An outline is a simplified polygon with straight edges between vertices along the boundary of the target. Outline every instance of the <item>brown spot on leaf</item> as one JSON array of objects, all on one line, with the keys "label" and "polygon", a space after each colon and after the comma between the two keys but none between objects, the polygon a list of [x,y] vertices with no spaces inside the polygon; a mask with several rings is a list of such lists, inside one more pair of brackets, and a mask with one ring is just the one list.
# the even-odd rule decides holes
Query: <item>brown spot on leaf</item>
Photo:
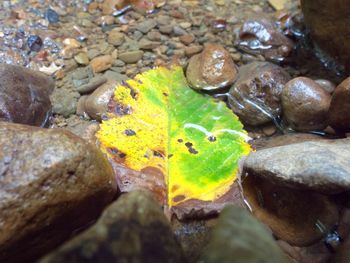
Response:
[{"label": "brown spot on leaf", "polygon": [[190,153],[193,154],[198,154],[198,152],[194,147],[193,149],[193,144],[190,142],[186,142],[185,145]]},{"label": "brown spot on leaf", "polygon": [[132,136],[136,135],[136,132],[131,129],[126,129],[124,132],[125,135],[128,136]]},{"label": "brown spot on leaf", "polygon": [[180,143],[184,142],[183,141],[183,139],[178,139],[177,141]]},{"label": "brown spot on leaf", "polygon": [[154,150],[153,153],[153,155],[157,157],[164,158],[164,152],[163,152],[159,150],[157,151],[158,150]]}]

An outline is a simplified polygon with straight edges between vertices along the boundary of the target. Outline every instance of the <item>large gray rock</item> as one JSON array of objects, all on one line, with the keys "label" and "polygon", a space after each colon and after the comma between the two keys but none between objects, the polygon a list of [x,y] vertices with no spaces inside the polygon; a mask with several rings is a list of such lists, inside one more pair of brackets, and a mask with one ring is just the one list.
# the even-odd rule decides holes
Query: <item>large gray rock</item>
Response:
[{"label": "large gray rock", "polygon": [[67,131],[54,129],[43,129],[24,125],[0,122],[0,258],[0,262],[20,263],[33,261],[68,239],[74,232],[87,226],[98,217],[105,206],[112,201],[116,193],[116,188],[112,169],[104,155],[93,145]]},{"label": "large gray rock", "polygon": [[32,125],[39,126],[44,125],[51,110],[51,104],[49,96],[54,88],[54,83],[53,79],[41,73],[17,66],[4,64],[0,64],[0,121],[5,121]]},{"label": "large gray rock", "polygon": [[269,231],[258,221],[250,214],[246,211],[238,207],[228,206],[222,211],[217,225],[214,229],[210,241],[203,254],[201,262],[210,263],[281,263],[285,262],[283,254]]},{"label": "large gray rock", "polygon": [[350,189],[350,139],[341,139],[337,140],[326,140],[300,143],[261,150],[250,154],[244,162],[244,168],[243,172],[265,178],[272,181],[275,181],[280,184],[305,188],[323,192],[327,194],[344,192]]},{"label": "large gray rock", "polygon": [[40,261],[40,263],[79,263],[83,262],[88,263],[130,262],[137,263],[185,263],[186,261],[180,246],[175,239],[169,223],[159,205],[153,198],[151,193],[139,191],[135,191],[123,195],[104,212],[102,216],[95,225]]}]

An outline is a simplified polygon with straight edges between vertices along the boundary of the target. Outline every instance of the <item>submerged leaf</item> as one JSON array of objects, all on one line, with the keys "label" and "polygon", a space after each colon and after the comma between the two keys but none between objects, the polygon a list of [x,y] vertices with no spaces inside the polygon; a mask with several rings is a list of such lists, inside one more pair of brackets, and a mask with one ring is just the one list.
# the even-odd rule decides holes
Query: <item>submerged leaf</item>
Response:
[{"label": "submerged leaf", "polygon": [[139,75],[116,88],[113,98],[110,102],[108,115],[101,125],[97,135],[102,150],[115,162],[136,171],[140,171],[138,180],[125,182],[121,180],[120,184],[131,183],[142,184],[142,180],[146,180],[153,176],[156,180],[150,180],[155,184],[159,184],[159,188],[166,185],[167,200],[160,200],[170,208],[191,200],[212,202],[227,194],[235,180],[238,167],[238,160],[249,153],[250,147],[246,141],[248,137],[237,117],[228,109],[224,103],[198,93],[188,87],[186,80],[180,67],[174,67],[173,69],[159,68]]}]

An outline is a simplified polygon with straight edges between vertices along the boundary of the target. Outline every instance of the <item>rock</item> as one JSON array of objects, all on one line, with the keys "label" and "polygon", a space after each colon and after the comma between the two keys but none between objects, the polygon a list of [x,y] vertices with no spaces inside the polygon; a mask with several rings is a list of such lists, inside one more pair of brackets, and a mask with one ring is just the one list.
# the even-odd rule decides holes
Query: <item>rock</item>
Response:
[{"label": "rock", "polygon": [[173,32],[175,36],[181,36],[187,34],[187,31],[185,30],[181,27],[176,25],[176,26],[173,27]]},{"label": "rock", "polygon": [[308,141],[318,141],[324,139],[324,137],[318,135],[307,133],[288,133],[290,134],[286,134],[269,137],[263,137],[255,140],[250,143],[253,147],[253,148],[258,150],[280,146],[303,142]]},{"label": "rock", "polygon": [[268,179],[275,182],[292,187],[296,187],[302,189],[309,189],[327,194],[334,194],[344,192],[350,190],[350,162],[348,157],[350,153],[350,139],[339,139],[337,140],[324,140],[309,142],[305,142],[266,149],[251,153],[246,159],[244,163],[244,172]]},{"label": "rock", "polygon": [[246,52],[252,54],[256,55],[261,54],[268,60],[276,62],[280,62],[285,60],[285,58],[289,56],[292,51],[294,47],[294,43],[280,32],[278,30],[273,21],[268,17],[262,14],[258,16],[250,16],[243,24],[238,34],[236,42],[236,46]]},{"label": "rock", "polygon": [[59,114],[65,117],[68,117],[76,112],[78,98],[81,97],[79,93],[70,89],[66,88],[62,87],[64,88],[56,88],[50,97],[53,106],[52,109],[53,113]]},{"label": "rock", "polygon": [[331,100],[330,94],[326,91],[313,80],[305,77],[297,77],[288,82],[283,89],[281,97],[283,113],[283,117],[287,124],[293,129],[297,131],[303,131],[322,130],[327,127],[327,116]]},{"label": "rock", "polygon": [[49,97],[54,88],[54,82],[52,78],[48,77],[42,73],[16,66],[4,64],[0,64],[0,121],[5,121],[40,126],[45,125],[51,110],[51,103]]},{"label": "rock", "polygon": [[190,43],[194,42],[195,38],[194,36],[190,34],[188,34],[180,36],[179,40],[184,44],[187,45],[192,44]]},{"label": "rock", "polygon": [[201,52],[203,49],[203,47],[199,45],[193,45],[185,48],[185,53],[187,57],[191,57],[196,54]]},{"label": "rock", "polygon": [[348,26],[350,22],[349,10],[350,2],[346,1],[318,0],[302,0],[301,3],[305,24],[309,32],[310,30],[311,38],[322,57],[323,61],[326,59],[326,64],[341,64],[343,70],[345,69],[346,73],[350,73],[350,42],[349,37],[350,30]]},{"label": "rock", "polygon": [[104,73],[104,77],[108,80],[113,80],[117,82],[118,83],[122,83],[120,82],[124,81],[128,79],[128,77],[124,75],[117,72],[116,72],[109,70]]},{"label": "rock", "polygon": [[142,59],[144,52],[140,50],[136,50],[134,51],[128,51],[123,53],[119,55],[119,59],[128,64],[132,64],[136,63]]},{"label": "rock", "polygon": [[236,65],[234,63],[231,57],[229,52],[225,50],[223,46],[216,44],[207,44],[204,48],[201,54],[193,56],[189,61],[189,64],[186,71],[186,76],[189,83],[192,88],[200,90],[214,90],[220,88],[226,87],[230,85],[235,81],[237,73]]},{"label": "rock", "polygon": [[136,29],[141,32],[145,34],[146,34],[152,29],[155,27],[156,27],[157,23],[155,20],[151,19],[146,19],[148,20],[143,21],[137,25]]},{"label": "rock", "polygon": [[75,61],[79,64],[84,65],[88,65],[89,63],[89,59],[88,55],[84,52],[82,52],[78,53],[78,54],[74,56]]},{"label": "rock", "polygon": [[211,230],[216,223],[216,218],[211,219],[199,220],[198,219],[192,220],[181,221],[174,217],[171,222],[173,231],[177,239],[180,243],[183,249],[185,255],[189,262],[198,262],[201,254],[203,250],[209,242],[210,234]]},{"label": "rock", "polygon": [[171,34],[173,31],[173,26],[171,25],[162,25],[164,26],[159,26],[159,31],[164,34]]},{"label": "rock", "polygon": [[114,81],[108,81],[108,82],[104,84],[98,88],[86,99],[85,104],[85,110],[88,115],[92,118],[96,120],[101,121],[103,115],[107,113],[108,103],[115,90],[116,84]]},{"label": "rock", "polygon": [[334,91],[336,87],[335,84],[328,80],[324,79],[316,79],[318,80],[313,80],[319,85],[326,91],[330,94],[332,94]]},{"label": "rock", "polygon": [[96,147],[69,132],[56,129],[44,129],[23,125],[7,123],[0,123],[0,172],[1,178],[0,185],[0,207],[1,211],[0,220],[0,261],[13,263],[32,262],[70,237],[74,231],[78,231],[85,227],[98,217],[105,206],[114,198],[116,191],[113,171],[108,161]]},{"label": "rock", "polygon": [[243,122],[253,126],[261,125],[270,122],[281,114],[282,109],[281,104],[281,94],[285,84],[290,80],[290,76],[283,68],[268,62],[254,62],[247,65],[240,67],[236,82],[234,83],[229,92],[228,102],[233,112],[237,114]]},{"label": "rock", "polygon": [[350,262],[350,255],[349,251],[350,243],[350,238],[348,237],[337,252],[337,253],[333,259],[332,263],[333,262],[340,263],[346,263]]},{"label": "rock", "polygon": [[85,104],[88,97],[88,95],[84,95],[82,96],[81,96],[79,100],[78,99],[76,114],[80,116],[84,116],[86,115]]},{"label": "rock", "polygon": [[110,55],[103,55],[105,56],[100,56],[95,58],[91,60],[90,65],[92,68],[94,73],[97,73],[102,72],[112,67],[113,61],[113,57]]},{"label": "rock", "polygon": [[135,191],[121,196],[115,203],[108,207],[95,225],[69,242],[65,244],[56,251],[44,258],[40,263],[59,263],[64,262],[68,263],[93,262],[128,262],[141,263],[145,262],[160,263],[181,263],[186,262],[183,253],[172,232],[168,221],[157,203],[153,198],[151,194],[145,192]]},{"label": "rock", "polygon": [[124,43],[125,39],[125,35],[119,31],[119,28],[114,28],[116,29],[111,30],[108,35],[108,43],[109,43],[115,46],[119,46]]},{"label": "rock", "polygon": [[338,222],[339,218],[338,207],[328,196],[314,192],[294,189],[285,187],[278,184],[271,183],[271,179],[261,178],[250,172],[242,179],[244,195],[255,217],[265,224],[270,227],[274,235],[279,239],[286,241],[291,245],[300,247],[309,246],[318,242],[326,235],[319,229],[317,225],[322,226],[326,229],[333,229]]},{"label": "rock", "polygon": [[124,1],[116,0],[104,0],[101,5],[102,13],[105,15],[111,15],[113,12],[121,7],[120,4]]},{"label": "rock", "polygon": [[329,110],[329,121],[331,126],[336,130],[344,132],[350,132],[350,113],[349,115],[350,107],[350,78],[348,78],[341,83],[341,84],[337,86],[333,94]]},{"label": "rock", "polygon": [[139,43],[139,48],[145,50],[152,50],[156,48],[161,45],[161,42],[151,41],[148,40],[143,38]]},{"label": "rock", "polygon": [[285,261],[283,254],[269,231],[248,212],[241,208],[232,206],[228,206],[222,211],[216,226],[213,230],[208,246],[205,249],[200,262],[213,263],[221,262],[222,263],[243,263],[284,263]]},{"label": "rock", "polygon": [[80,86],[75,89],[81,94],[89,93],[93,91],[98,87],[107,82],[107,78],[104,76],[98,76],[91,78],[88,83]]}]

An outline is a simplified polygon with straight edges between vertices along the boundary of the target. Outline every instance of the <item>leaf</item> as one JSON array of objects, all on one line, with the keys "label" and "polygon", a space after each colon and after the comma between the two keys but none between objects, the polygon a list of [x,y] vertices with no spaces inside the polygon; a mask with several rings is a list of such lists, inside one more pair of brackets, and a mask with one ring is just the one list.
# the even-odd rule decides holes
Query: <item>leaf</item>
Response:
[{"label": "leaf", "polygon": [[[215,202],[228,192],[235,180],[238,167],[238,160],[249,153],[251,149],[246,141],[248,137],[237,117],[226,106],[223,102],[215,100],[208,96],[200,94],[189,88],[181,67],[175,67],[170,70],[161,67],[136,76],[134,80],[129,80],[116,88],[114,95],[109,104],[109,111],[96,136],[100,142],[100,147],[114,163],[120,164],[133,170],[140,171],[138,179],[134,172],[130,180],[123,176],[119,180],[123,187],[129,188],[132,183],[142,185],[142,181],[148,181],[161,187],[166,185],[166,192],[167,200],[160,200],[170,208],[191,201]],[[163,191],[153,185],[152,192]]]}]

